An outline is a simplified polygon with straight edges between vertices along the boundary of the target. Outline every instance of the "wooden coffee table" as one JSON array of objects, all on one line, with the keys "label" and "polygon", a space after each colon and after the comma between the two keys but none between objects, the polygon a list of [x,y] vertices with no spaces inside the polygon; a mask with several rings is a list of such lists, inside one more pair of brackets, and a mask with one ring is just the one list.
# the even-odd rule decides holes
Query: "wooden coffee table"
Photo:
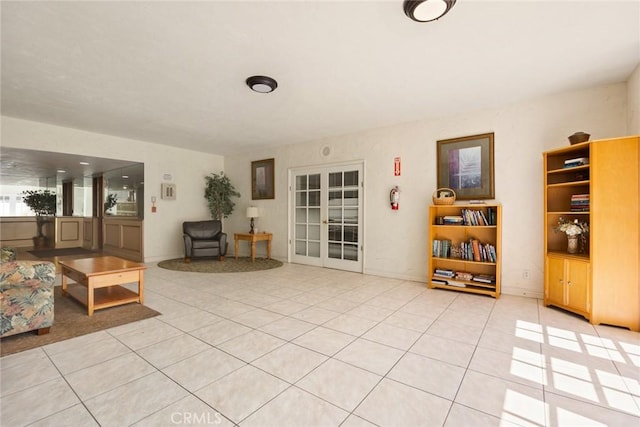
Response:
[{"label": "wooden coffee table", "polygon": [[[147,266],[113,256],[100,257],[59,261],[62,275],[62,294],[71,296],[86,306],[89,316],[93,315],[94,310],[136,302],[142,304],[144,297],[144,271]],[[119,285],[136,282],[138,286],[138,293],[134,292]],[[68,279],[74,280],[69,284]]]}]

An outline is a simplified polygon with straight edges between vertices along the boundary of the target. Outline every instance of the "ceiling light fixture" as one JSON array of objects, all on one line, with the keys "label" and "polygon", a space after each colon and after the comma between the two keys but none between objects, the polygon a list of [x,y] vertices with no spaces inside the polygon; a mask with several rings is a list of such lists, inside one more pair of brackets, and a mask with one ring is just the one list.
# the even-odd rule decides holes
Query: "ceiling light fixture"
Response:
[{"label": "ceiling light fixture", "polygon": [[277,82],[273,78],[265,76],[252,76],[246,79],[246,84],[254,91],[260,93],[269,93],[274,91],[278,86]]},{"label": "ceiling light fixture", "polygon": [[444,16],[453,7],[457,0],[405,0],[403,4],[403,8],[406,15],[413,20],[419,22],[428,22],[436,20]]}]

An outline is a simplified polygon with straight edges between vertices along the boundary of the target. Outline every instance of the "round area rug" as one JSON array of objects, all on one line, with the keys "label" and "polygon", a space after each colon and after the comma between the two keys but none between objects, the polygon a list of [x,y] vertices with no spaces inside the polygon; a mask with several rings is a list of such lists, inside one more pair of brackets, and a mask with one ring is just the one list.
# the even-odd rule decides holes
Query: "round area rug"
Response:
[{"label": "round area rug", "polygon": [[159,267],[171,270],[188,272],[211,273],[224,273],[247,272],[271,269],[281,267],[283,263],[274,259],[256,258],[253,263],[250,257],[240,257],[236,259],[233,257],[227,257],[223,262],[216,259],[192,259],[190,263],[185,263],[183,258],[174,259],[162,261],[158,263]]}]

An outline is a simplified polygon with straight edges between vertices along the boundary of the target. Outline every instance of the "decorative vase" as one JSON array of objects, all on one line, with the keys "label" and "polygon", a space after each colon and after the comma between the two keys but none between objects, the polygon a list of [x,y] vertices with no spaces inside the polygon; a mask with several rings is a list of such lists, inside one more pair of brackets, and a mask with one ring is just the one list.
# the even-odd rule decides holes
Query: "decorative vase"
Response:
[{"label": "decorative vase", "polygon": [[577,235],[571,236],[571,235],[566,237],[568,237],[568,243],[567,252],[571,254],[579,253],[578,252],[578,237]]}]

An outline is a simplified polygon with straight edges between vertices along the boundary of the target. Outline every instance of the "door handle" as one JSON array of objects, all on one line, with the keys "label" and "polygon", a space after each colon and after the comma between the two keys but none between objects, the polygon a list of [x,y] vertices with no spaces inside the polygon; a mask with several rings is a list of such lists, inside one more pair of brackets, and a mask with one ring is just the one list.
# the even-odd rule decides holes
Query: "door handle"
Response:
[{"label": "door handle", "polygon": [[324,224],[328,224],[328,221],[327,220],[323,220],[322,223]]}]

